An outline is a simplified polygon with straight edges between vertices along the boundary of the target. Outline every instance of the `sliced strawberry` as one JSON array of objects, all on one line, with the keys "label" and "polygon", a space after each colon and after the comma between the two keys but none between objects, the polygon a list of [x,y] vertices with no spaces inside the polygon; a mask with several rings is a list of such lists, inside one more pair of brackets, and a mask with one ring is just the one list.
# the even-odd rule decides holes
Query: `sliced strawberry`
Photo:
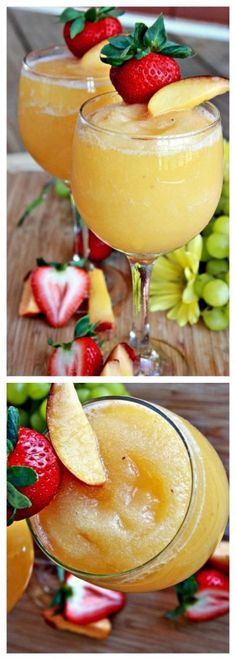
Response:
[{"label": "sliced strawberry", "polygon": [[43,435],[34,430],[27,428],[19,427],[19,411],[11,406],[8,411],[8,452],[9,452],[7,464],[7,493],[8,521],[19,520],[32,516],[47,506],[56,493],[58,489],[60,481],[60,465],[56,454],[49,440]]},{"label": "sliced strawberry", "polygon": [[91,48],[111,36],[119,34],[122,30],[121,22],[116,17],[122,15],[122,11],[117,10],[113,7],[102,7],[98,8],[92,7],[85,11],[83,11],[72,8],[68,8],[63,11],[60,17],[60,21],[65,24],[63,34],[67,45],[71,52],[77,57],[81,57]]},{"label": "sliced strawberry", "polygon": [[63,327],[71,317],[77,310],[83,301],[88,295],[89,285],[89,281],[87,272],[78,267],[65,264],[56,264],[39,266],[33,270],[31,277],[31,284],[34,297],[39,308],[46,316],[48,323],[53,327]]},{"label": "sliced strawberry", "polygon": [[83,316],[78,322],[75,327],[74,338],[70,343],[54,344],[50,339],[48,343],[55,348],[50,358],[48,366],[48,375],[53,376],[57,375],[62,376],[84,376],[99,375],[102,368],[103,362],[102,354],[96,339],[95,325],[90,324],[89,316]]},{"label": "sliced strawberry", "polygon": [[174,611],[166,613],[167,618],[171,619],[175,619],[182,615],[192,621],[207,621],[216,618],[225,614],[229,611],[229,579],[225,574],[213,569],[207,568],[199,571],[196,575],[189,578],[176,586],[176,590],[179,604]]},{"label": "sliced strawberry", "polygon": [[123,593],[106,589],[84,581],[69,573],[66,575],[65,580],[66,585],[71,589],[71,595],[68,596],[65,602],[64,611],[64,617],[72,623],[84,625],[97,621],[106,617],[110,614],[118,611],[124,606],[126,598]]},{"label": "sliced strawberry", "polygon": [[126,103],[148,103],[153,94],[166,85],[181,80],[181,69],[173,57],[182,58],[192,55],[192,48],[169,41],[165,29],[163,17],[161,14],[149,29],[144,23],[136,23],[134,30],[130,35],[119,35],[109,39],[109,43],[101,49],[101,61],[111,65],[110,76],[111,82]]}]

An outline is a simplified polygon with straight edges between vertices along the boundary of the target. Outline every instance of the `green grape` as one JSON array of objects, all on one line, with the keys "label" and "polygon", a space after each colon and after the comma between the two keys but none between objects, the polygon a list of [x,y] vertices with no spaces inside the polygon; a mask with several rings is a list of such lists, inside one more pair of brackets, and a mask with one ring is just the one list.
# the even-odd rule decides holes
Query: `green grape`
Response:
[{"label": "green grape", "polygon": [[91,399],[108,396],[110,395],[110,392],[107,386],[105,385],[101,385],[97,384],[99,385],[95,385],[93,389],[92,389],[90,393],[90,397]]},{"label": "green grape", "polygon": [[220,331],[226,329],[228,326],[228,320],[227,315],[223,309],[221,308],[217,308],[213,307],[213,309],[209,310],[206,309],[202,314],[204,322],[207,328],[214,331]]},{"label": "green grape", "polygon": [[224,279],[224,280],[229,287],[229,274],[230,276],[229,271],[225,274]]},{"label": "green grape", "polygon": [[194,291],[198,298],[201,298],[202,296],[202,292],[206,283],[210,281],[212,279],[211,275],[205,272],[197,276],[194,285]]},{"label": "green grape", "polygon": [[203,243],[201,256],[200,261],[201,261],[205,262],[209,260],[210,256],[210,255],[207,248],[207,243],[208,237],[204,237],[206,238],[203,238]]},{"label": "green grape", "polygon": [[30,417],[30,423],[32,428],[41,433],[43,433],[45,430],[46,425],[44,420],[39,412],[40,411],[35,411]]},{"label": "green grape", "polygon": [[85,384],[81,383],[76,383],[74,384],[76,389],[77,390],[81,388],[81,389],[85,388],[89,390],[93,389],[95,385],[92,381],[92,383],[86,382]]},{"label": "green grape", "polygon": [[223,197],[229,197],[229,181],[225,180],[223,184],[222,193]]},{"label": "green grape", "polygon": [[83,403],[88,400],[90,399],[90,395],[91,391],[85,386],[81,386],[77,388],[77,394],[79,398],[81,403]]},{"label": "green grape", "polygon": [[221,274],[229,272],[228,271],[229,266],[227,260],[213,259],[212,259],[207,262],[206,267],[206,272],[213,276],[217,276]]},{"label": "green grape", "polygon": [[202,292],[202,296],[206,303],[214,307],[221,307],[227,303],[229,298],[229,289],[226,283],[219,279],[213,279],[206,284]]},{"label": "green grape", "polygon": [[106,383],[105,386],[109,391],[110,394],[115,396],[116,394],[117,396],[124,395],[129,395],[129,393],[127,389],[124,384],[120,383]]},{"label": "green grape", "polygon": [[56,179],[55,186],[55,191],[59,197],[66,198],[67,198],[70,196],[70,192],[68,187],[67,186],[62,180],[58,179]]},{"label": "green grape", "polygon": [[27,411],[22,408],[19,408],[19,416],[20,426],[26,427],[29,426],[29,415]]},{"label": "green grape", "polygon": [[40,405],[39,410],[39,412],[41,416],[45,421],[46,419],[46,415],[47,403],[47,399],[48,398],[44,399]]},{"label": "green grape", "polygon": [[223,259],[229,256],[229,241],[228,237],[224,234],[212,233],[206,240],[206,247],[209,253],[209,255],[218,259]]},{"label": "green grape", "polygon": [[8,383],[7,386],[7,399],[9,403],[16,406],[21,405],[25,403],[28,397],[28,384],[20,383]]},{"label": "green grape", "polygon": [[229,216],[225,215],[220,215],[215,221],[213,225],[213,232],[216,233],[226,234],[228,237],[229,233]]},{"label": "green grape", "polygon": [[39,400],[47,396],[49,392],[51,385],[46,383],[29,383],[28,386],[28,392],[31,399],[35,400]]}]

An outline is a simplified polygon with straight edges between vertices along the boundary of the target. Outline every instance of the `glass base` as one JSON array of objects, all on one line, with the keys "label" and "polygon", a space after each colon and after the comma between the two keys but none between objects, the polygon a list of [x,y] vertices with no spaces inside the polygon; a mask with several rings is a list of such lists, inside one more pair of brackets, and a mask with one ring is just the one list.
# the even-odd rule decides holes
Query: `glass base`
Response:
[{"label": "glass base", "polygon": [[147,349],[139,345],[138,346],[134,346],[128,337],[115,340],[113,335],[112,340],[104,341],[103,350],[106,359],[114,346],[118,343],[125,342],[133,346],[139,357],[139,365],[134,374],[136,376],[185,376],[190,375],[190,368],[183,354],[178,349],[163,341],[157,339],[151,338]]},{"label": "glass base", "polygon": [[188,363],[182,353],[176,348],[163,341],[151,338],[148,350],[142,350],[142,347],[138,352],[140,360],[140,365],[139,369],[135,375],[140,376],[185,376],[190,374]]}]

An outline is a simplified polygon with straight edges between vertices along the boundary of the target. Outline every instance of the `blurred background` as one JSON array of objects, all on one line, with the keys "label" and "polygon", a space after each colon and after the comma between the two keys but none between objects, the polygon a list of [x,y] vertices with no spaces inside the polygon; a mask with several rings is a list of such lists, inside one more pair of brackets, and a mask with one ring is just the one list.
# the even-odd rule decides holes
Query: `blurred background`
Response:
[{"label": "blurred background", "polygon": [[[176,41],[189,43],[197,54],[195,57],[181,62],[183,76],[202,75],[215,75],[228,76],[229,58],[228,46],[229,32],[229,8],[225,7],[148,7],[131,7],[123,8],[126,12],[121,19],[125,29],[129,30],[136,20],[142,21],[149,25],[162,11],[166,19],[166,25],[167,31]],[[35,49],[63,43],[62,29],[57,20],[57,15],[61,13],[63,7],[57,8],[34,7],[30,8],[8,8],[8,153],[25,151],[18,132],[17,119],[17,102],[18,82],[22,59],[27,52]],[[216,98],[216,103],[221,111],[225,137],[228,137],[228,99],[226,95]]]},{"label": "blurred background", "polygon": [[[94,639],[49,627],[43,619],[41,612],[51,598],[55,584],[55,570],[38,548],[35,548],[35,559],[33,573],[26,591],[21,590],[21,597],[8,616],[8,653],[85,653],[89,652],[98,653],[154,652],[171,653],[228,653],[228,616],[205,622],[190,622],[185,619],[181,619],[175,622],[167,620],[164,614],[176,606],[177,602],[174,587],[163,591],[138,594],[129,594],[124,609],[112,618],[112,634],[105,640]],[[164,383],[154,384],[129,384],[124,385],[117,383],[90,383],[76,385],[78,396],[82,402],[101,396],[128,394],[161,405],[186,418],[200,429],[216,449],[228,472],[229,448],[228,442],[229,396],[228,384],[217,383],[171,384]],[[7,394],[8,403],[20,407],[21,423],[43,431],[46,427],[46,405],[50,384],[41,383],[8,383]],[[9,585],[14,593],[15,583],[12,584],[15,569],[15,582],[20,571],[20,564],[17,556],[15,539],[11,558],[9,576]]]}]

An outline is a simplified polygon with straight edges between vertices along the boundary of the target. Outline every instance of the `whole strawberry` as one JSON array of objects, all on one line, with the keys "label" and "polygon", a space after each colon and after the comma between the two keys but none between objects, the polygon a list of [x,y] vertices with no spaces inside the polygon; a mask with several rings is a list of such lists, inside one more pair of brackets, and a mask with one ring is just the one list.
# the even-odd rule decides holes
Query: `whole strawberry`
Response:
[{"label": "whole strawberry", "polygon": [[[90,230],[88,230],[88,238],[89,258],[92,262],[99,263],[111,255],[112,249],[109,245],[105,243],[99,238]],[[77,243],[77,247],[78,253],[81,257],[85,256],[83,236],[83,232],[81,230],[78,236]]]},{"label": "whole strawberry", "polygon": [[86,376],[99,375],[103,365],[103,360],[101,351],[97,342],[96,331],[96,326],[91,324],[87,315],[79,320],[75,327],[73,340],[67,343],[55,344],[50,340],[48,340],[49,345],[53,346],[54,350],[51,355],[48,366],[48,375],[53,376]]},{"label": "whole strawberry", "polygon": [[8,524],[10,524],[15,520],[19,520],[33,516],[47,506],[56,493],[58,489],[60,481],[60,466],[59,461],[51,444],[45,436],[32,429],[23,427],[19,427],[19,410],[11,406],[8,410],[8,431],[7,435],[8,439],[7,482],[7,512]]},{"label": "whole strawberry", "polygon": [[63,11],[60,17],[60,21],[65,24],[63,32],[64,38],[69,49],[76,57],[80,58],[91,48],[102,41],[106,39],[122,32],[122,27],[120,21],[116,18],[124,12],[118,11],[113,7],[103,7],[97,8],[93,7],[85,11],[78,10],[74,8],[68,8]]},{"label": "whole strawberry", "polygon": [[111,66],[110,74],[111,82],[125,102],[129,104],[138,103],[148,103],[153,94],[163,87],[181,79],[181,69],[173,57],[182,58],[192,55],[192,49],[184,45],[180,45],[168,40],[165,29],[163,16],[161,14],[149,29],[144,23],[136,23],[134,31],[129,35],[121,35],[109,39],[109,43],[101,49],[101,60]]}]

